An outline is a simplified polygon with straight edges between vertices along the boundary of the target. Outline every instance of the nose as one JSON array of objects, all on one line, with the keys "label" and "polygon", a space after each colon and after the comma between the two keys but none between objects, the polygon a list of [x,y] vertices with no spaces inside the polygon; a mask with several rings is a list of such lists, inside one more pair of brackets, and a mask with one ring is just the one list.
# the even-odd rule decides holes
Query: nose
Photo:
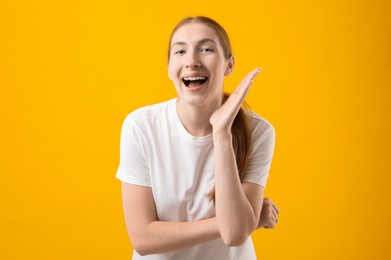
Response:
[{"label": "nose", "polygon": [[188,68],[201,67],[201,63],[199,59],[198,53],[193,51],[192,51],[188,53],[186,63],[186,68]]}]

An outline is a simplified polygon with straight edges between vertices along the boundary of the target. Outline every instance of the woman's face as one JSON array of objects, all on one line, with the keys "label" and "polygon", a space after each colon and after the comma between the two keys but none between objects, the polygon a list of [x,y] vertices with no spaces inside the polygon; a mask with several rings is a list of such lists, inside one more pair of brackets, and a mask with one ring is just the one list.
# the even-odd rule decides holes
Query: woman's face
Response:
[{"label": "woman's face", "polygon": [[224,77],[231,73],[233,66],[233,59],[225,59],[223,50],[220,44],[218,36],[213,29],[201,23],[191,23],[183,26],[175,32],[171,40],[170,53],[170,57],[168,67],[168,73],[169,77],[173,82],[179,96],[180,100],[192,105],[204,105],[222,101],[221,100]]}]

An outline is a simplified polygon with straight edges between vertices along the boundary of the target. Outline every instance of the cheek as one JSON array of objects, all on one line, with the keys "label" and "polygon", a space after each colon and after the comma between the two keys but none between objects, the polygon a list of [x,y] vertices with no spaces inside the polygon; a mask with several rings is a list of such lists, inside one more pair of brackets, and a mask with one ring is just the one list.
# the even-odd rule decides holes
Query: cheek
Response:
[{"label": "cheek", "polygon": [[216,79],[220,80],[224,80],[226,71],[226,67],[225,64],[223,64],[219,62],[215,64],[215,69],[214,71]]},{"label": "cheek", "polygon": [[216,59],[213,60],[211,65],[215,68],[215,72],[224,74],[226,70],[227,66],[227,62],[223,59],[219,57],[220,58]]},{"label": "cheek", "polygon": [[168,70],[168,75],[169,79],[173,81],[175,77],[175,74],[173,70],[172,66],[169,65]]},{"label": "cheek", "polygon": [[168,76],[171,81],[173,80],[172,77],[172,75],[170,69],[168,69]]},{"label": "cheek", "polygon": [[168,69],[168,75],[171,80],[174,81],[178,72],[178,68],[176,67],[178,67],[174,62],[170,61],[169,60]]}]

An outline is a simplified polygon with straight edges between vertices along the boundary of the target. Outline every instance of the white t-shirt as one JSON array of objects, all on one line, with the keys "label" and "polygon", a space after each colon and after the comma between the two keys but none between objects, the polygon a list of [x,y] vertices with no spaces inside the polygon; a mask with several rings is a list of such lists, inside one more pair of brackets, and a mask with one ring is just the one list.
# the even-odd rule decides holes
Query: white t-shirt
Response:
[{"label": "white t-shirt", "polygon": [[[124,121],[121,134],[120,153],[120,162],[116,177],[124,182],[144,186],[151,187],[156,206],[158,220],[165,221],[194,221],[214,217],[215,211],[213,202],[206,196],[214,186],[214,159],[212,134],[200,137],[191,135],[183,126],[176,112],[176,98],[168,101],[138,109],[128,115]],[[275,135],[274,127],[264,119],[252,112],[250,112],[250,126],[252,130],[252,141],[248,165],[242,181],[255,183],[265,187],[274,151]],[[141,256],[134,250],[133,259],[145,259],[152,260],[172,259],[189,260],[208,259],[219,260],[256,259],[255,253],[251,237],[240,247],[227,247],[220,238],[192,248],[172,253]]]}]

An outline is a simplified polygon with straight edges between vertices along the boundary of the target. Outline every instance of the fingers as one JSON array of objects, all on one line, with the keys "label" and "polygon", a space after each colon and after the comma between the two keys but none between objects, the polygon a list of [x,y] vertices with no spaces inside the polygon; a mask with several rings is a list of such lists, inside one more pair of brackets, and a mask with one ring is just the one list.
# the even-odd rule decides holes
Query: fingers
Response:
[{"label": "fingers", "polygon": [[227,101],[227,103],[231,103],[235,109],[236,113],[239,110],[244,100],[247,95],[251,85],[252,85],[253,81],[253,80],[256,76],[261,70],[261,68],[256,68],[247,74],[243,79],[239,85],[235,90],[230,96],[230,97]]},{"label": "fingers", "polygon": [[256,68],[248,73],[243,79],[239,85],[235,90],[233,93],[238,93],[242,94],[241,97],[245,97],[249,89],[249,88],[253,82],[254,79],[259,73],[262,69],[260,68]]},{"label": "fingers", "polygon": [[230,129],[235,118],[242,105],[245,98],[248,92],[250,86],[254,78],[262,69],[258,68],[252,71],[246,76],[235,90],[224,103],[221,107],[214,112],[210,119],[210,121],[213,127],[213,131],[216,132],[222,129]]},{"label": "fingers", "polygon": [[266,223],[264,226],[264,228],[269,229],[274,228],[274,227],[278,222],[278,215],[280,212],[279,208],[268,198],[266,196],[264,199],[263,209],[262,207],[263,214],[266,214],[267,218]]},{"label": "fingers", "polygon": [[251,82],[253,79],[254,81],[254,79],[259,73],[262,69],[263,68],[257,68],[255,69],[249,73],[250,75]]},{"label": "fingers", "polygon": [[252,82],[256,76],[257,76],[262,69],[263,68],[257,68],[249,72],[246,76],[242,81],[243,82]]},{"label": "fingers", "polygon": [[274,204],[272,204],[273,207],[277,215],[278,213],[279,215],[280,211],[279,208]]},{"label": "fingers", "polygon": [[271,205],[278,215],[280,212],[280,210],[279,209],[270,198],[265,197],[264,200],[264,204],[265,202]]},{"label": "fingers", "polygon": [[279,208],[274,204],[274,202],[269,199],[270,202],[272,207],[273,207],[277,214],[281,213],[280,212]]},{"label": "fingers", "polygon": [[273,207],[271,207],[270,216],[271,224],[272,222],[273,226],[278,222],[278,219],[277,214]]}]

